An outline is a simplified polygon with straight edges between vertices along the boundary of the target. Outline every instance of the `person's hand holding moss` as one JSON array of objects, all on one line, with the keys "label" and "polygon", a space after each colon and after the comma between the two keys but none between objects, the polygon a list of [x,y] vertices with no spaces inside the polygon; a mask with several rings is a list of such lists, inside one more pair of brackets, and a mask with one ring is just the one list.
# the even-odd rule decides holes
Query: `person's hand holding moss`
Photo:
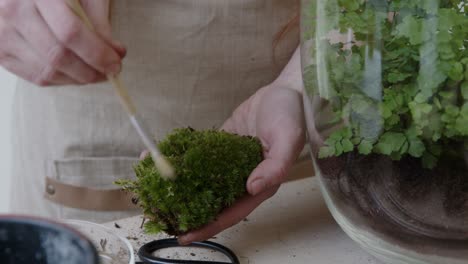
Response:
[{"label": "person's hand holding moss", "polygon": [[224,124],[222,129],[235,134],[255,136],[261,140],[264,151],[264,159],[249,177],[247,184],[248,195],[240,199],[231,207],[224,210],[215,221],[197,230],[179,237],[179,243],[183,245],[196,241],[206,240],[241,221],[263,202],[275,194],[280,186],[286,179],[289,170],[293,165],[305,145],[305,128],[302,99],[302,81],[299,50],[297,50],[286,67],[278,78],[274,82],[258,91],[251,97],[237,108],[232,115]]}]

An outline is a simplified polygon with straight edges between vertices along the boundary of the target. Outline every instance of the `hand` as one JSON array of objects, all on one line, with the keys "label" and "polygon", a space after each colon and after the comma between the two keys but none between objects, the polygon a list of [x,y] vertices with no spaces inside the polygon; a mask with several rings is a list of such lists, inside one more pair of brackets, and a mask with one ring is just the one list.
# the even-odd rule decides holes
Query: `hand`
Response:
[{"label": "hand", "polygon": [[233,114],[225,123],[222,128],[226,131],[243,135],[257,136],[263,144],[265,160],[251,173],[247,183],[248,195],[242,198],[231,207],[223,211],[215,221],[200,229],[179,237],[179,244],[185,245],[195,241],[200,241],[208,239],[225,229],[241,221],[264,201],[274,195],[281,184],[285,181],[288,171],[293,165],[304,146],[305,140],[305,127],[301,92],[302,84],[299,50],[297,51],[286,68],[276,81],[260,90],[236,109]]},{"label": "hand", "polygon": [[13,73],[29,81],[42,86],[48,85],[81,84],[91,83],[104,80],[106,74],[120,72],[121,61],[126,51],[123,46],[111,38],[111,27],[109,19],[109,0],[81,0],[82,5],[96,29],[96,33],[88,29],[77,16],[73,13],[64,0],[0,0],[0,64]]}]

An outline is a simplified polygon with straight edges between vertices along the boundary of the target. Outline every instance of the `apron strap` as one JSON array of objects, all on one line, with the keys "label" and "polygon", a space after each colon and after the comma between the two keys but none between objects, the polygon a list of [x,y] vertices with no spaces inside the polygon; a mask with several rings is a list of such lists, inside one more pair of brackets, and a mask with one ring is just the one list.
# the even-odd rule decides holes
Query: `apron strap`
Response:
[{"label": "apron strap", "polygon": [[48,177],[46,177],[45,194],[45,198],[55,203],[68,207],[78,209],[100,211],[121,211],[135,209],[139,207],[132,202],[132,195],[119,189],[106,190],[84,187],[67,184]]},{"label": "apron strap", "polygon": [[[61,182],[49,177],[46,177],[45,194],[46,199],[58,204],[72,208],[85,210],[106,211],[121,211],[135,209],[139,207],[132,202],[132,195],[119,189],[105,190],[72,185]],[[287,181],[292,181],[314,176],[314,171],[312,162],[308,156],[302,156],[291,170]]]}]

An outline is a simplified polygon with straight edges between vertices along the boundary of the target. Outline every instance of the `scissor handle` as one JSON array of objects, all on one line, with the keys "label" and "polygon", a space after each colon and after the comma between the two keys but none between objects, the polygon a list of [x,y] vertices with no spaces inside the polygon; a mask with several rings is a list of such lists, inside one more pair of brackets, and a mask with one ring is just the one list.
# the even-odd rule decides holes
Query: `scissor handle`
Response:
[{"label": "scissor handle", "polygon": [[195,242],[189,245],[183,247],[190,247],[203,248],[213,250],[223,254],[224,255],[229,258],[230,262],[207,261],[191,260],[167,259],[153,256],[152,253],[162,249],[177,247],[181,247],[176,238],[172,238],[170,239],[166,239],[156,240],[146,244],[139,249],[138,254],[139,257],[142,262],[138,263],[145,264],[240,264],[239,260],[233,251],[222,245],[209,241],[199,242]]}]

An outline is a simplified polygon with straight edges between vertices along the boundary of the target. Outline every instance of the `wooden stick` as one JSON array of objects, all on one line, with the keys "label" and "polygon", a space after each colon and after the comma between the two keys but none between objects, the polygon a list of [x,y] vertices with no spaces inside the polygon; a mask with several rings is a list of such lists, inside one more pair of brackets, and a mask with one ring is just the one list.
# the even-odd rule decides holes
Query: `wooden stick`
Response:
[{"label": "wooden stick", "polygon": [[[167,179],[171,179],[175,177],[174,169],[171,165],[159,151],[154,143],[153,139],[150,137],[142,123],[142,121],[138,118],[136,108],[131,99],[126,88],[121,81],[119,74],[116,75],[110,74],[106,76],[112,84],[124,107],[129,116],[132,123],[148,149],[152,156],[156,166],[160,170],[161,176]],[[84,23],[87,28],[92,31],[96,31],[83,8],[79,0],[65,0],[71,9]]]}]

